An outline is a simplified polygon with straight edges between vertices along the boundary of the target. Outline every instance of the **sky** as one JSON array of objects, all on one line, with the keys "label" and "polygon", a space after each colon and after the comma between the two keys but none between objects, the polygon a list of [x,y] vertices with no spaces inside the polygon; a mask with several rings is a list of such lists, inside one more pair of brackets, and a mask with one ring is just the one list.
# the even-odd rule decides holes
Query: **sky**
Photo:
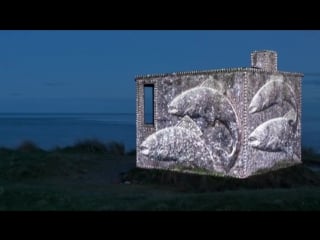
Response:
[{"label": "sky", "polygon": [[314,110],[320,99],[320,84],[318,79],[320,75],[320,31],[291,31],[287,30],[265,31],[252,30],[246,31],[240,30],[236,31],[230,30],[223,31],[211,30],[206,31],[194,30],[187,31],[171,30],[166,31],[162,30],[103,30],[99,31],[91,30],[82,31],[68,30],[32,30],[22,30],[12,31],[0,30],[0,113],[17,112],[63,112],[67,113],[78,112],[135,112],[135,75],[213,69],[235,67],[250,67],[250,53],[255,50],[275,50],[278,54],[278,69],[284,71],[304,72],[303,85],[303,106],[309,117],[318,119]]}]

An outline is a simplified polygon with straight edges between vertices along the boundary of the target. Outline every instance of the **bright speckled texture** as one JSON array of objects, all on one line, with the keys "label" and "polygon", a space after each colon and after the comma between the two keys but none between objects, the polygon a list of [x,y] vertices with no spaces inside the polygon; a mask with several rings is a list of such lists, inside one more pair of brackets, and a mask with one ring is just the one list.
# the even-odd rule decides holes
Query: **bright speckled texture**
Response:
[{"label": "bright speckled texture", "polygon": [[[225,69],[142,76],[136,78],[137,119],[137,166],[144,168],[156,168],[176,170],[178,165],[191,169],[203,169],[216,174],[241,178],[247,177],[263,170],[274,169],[274,166],[286,166],[282,162],[290,165],[301,163],[301,82],[302,74],[277,71],[277,55],[275,51],[256,51],[251,54],[252,68]],[[154,125],[144,125],[144,103],[143,88],[145,84],[154,84]]]}]

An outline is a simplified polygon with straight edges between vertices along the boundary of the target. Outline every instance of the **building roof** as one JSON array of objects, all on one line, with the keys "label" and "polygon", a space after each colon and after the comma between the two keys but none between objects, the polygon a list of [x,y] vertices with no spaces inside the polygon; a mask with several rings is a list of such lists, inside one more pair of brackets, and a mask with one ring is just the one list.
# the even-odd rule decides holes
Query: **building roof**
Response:
[{"label": "building roof", "polygon": [[156,74],[136,75],[135,80],[141,79],[154,78],[160,77],[175,76],[192,75],[207,74],[218,73],[239,72],[251,72],[272,73],[279,73],[288,75],[304,77],[302,76],[305,76],[301,73],[295,72],[275,71],[270,71],[265,69],[249,67],[241,67],[237,68],[225,68],[221,69],[205,70],[188,71],[182,72],[176,72],[168,73]]}]

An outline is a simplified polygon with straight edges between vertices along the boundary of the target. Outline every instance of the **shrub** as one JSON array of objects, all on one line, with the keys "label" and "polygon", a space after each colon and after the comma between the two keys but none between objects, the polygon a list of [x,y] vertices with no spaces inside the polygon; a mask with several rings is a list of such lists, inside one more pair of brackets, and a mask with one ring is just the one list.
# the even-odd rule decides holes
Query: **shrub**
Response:
[{"label": "shrub", "polygon": [[[125,147],[123,143],[119,143],[114,141],[109,142],[105,144],[102,142],[96,139],[85,139],[87,140],[83,140],[76,142],[73,146],[64,148],[61,150],[74,152],[91,153],[101,153],[115,155],[121,156],[125,155]],[[56,149],[56,151],[60,151],[60,149]]]},{"label": "shrub", "polygon": [[15,149],[22,152],[31,152],[44,151],[33,142],[29,140],[26,140],[24,141]]},{"label": "shrub", "polygon": [[82,152],[97,153],[103,153],[107,152],[107,148],[103,143],[96,139],[85,139],[87,140],[82,140],[75,143],[75,145],[71,147],[74,150]]},{"label": "shrub", "polygon": [[109,154],[118,155],[122,156],[125,155],[125,147],[123,143],[120,143],[112,141],[113,142],[108,142],[106,145],[107,153]]}]

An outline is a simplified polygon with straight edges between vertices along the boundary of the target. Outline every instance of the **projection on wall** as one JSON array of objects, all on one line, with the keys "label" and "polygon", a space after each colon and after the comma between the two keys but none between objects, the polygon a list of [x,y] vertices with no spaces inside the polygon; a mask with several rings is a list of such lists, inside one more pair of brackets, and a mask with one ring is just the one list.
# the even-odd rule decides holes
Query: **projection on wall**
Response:
[{"label": "projection on wall", "polygon": [[141,168],[152,168],[244,178],[259,173],[277,169],[301,163],[301,80],[304,75],[300,73],[277,71],[277,53],[273,51],[256,51],[251,54],[251,67],[236,68],[148,75],[136,77],[136,86],[137,166]]}]

